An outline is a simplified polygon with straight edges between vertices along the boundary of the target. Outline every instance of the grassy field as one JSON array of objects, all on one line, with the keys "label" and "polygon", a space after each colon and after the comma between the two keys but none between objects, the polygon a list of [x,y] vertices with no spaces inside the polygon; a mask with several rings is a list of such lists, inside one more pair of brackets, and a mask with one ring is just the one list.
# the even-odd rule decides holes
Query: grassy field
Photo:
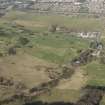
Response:
[{"label": "grassy field", "polygon": [[31,27],[31,29],[34,28],[34,30],[39,31],[45,31],[45,28],[47,31],[48,26],[52,24],[57,24],[63,26],[61,25],[66,26],[69,28],[74,29],[80,31],[101,31],[99,30],[103,31],[104,27],[104,22],[103,24],[104,19],[98,19],[94,18],[90,17],[92,18],[84,17],[86,18],[82,17],[74,17],[54,15],[37,15],[33,13],[29,13],[16,11],[11,11],[13,12],[8,13],[8,15],[7,15],[3,18],[10,21],[14,21],[18,23],[18,24],[25,25],[27,27]]},{"label": "grassy field", "polygon": [[[13,12],[8,13],[3,19],[4,23],[9,23],[9,25],[16,23],[17,24],[23,26],[27,29],[29,29],[35,32],[37,32],[35,35],[31,36],[29,32],[28,34],[26,33],[20,35],[26,36],[26,34],[29,36],[27,36],[30,40],[30,45],[33,45],[34,47],[31,52],[27,52],[29,53],[33,54],[32,55],[37,57],[43,59],[53,62],[57,63],[61,63],[66,62],[72,58],[77,55],[77,51],[79,50],[88,48],[89,42],[90,41],[86,40],[80,38],[72,37],[72,35],[63,34],[59,33],[52,33],[54,34],[48,33],[48,27],[52,24],[57,24],[61,26],[64,26],[77,31],[103,31],[103,23],[102,19],[97,19],[85,17],[86,18],[80,17],[71,17],[52,15],[37,15],[33,13],[29,13],[16,11],[11,11]],[[16,33],[16,30],[18,29],[10,28],[12,26],[8,26],[4,25],[5,28],[6,26],[6,32],[8,27],[11,31],[10,35],[11,33],[16,39],[16,34],[18,38],[19,34],[20,33]],[[1,22],[1,26],[2,24],[3,22]],[[27,47],[26,50],[28,50]]]},{"label": "grassy field", "polygon": [[[2,37],[2,39],[7,41],[8,43],[12,43],[12,44],[16,43],[18,38],[21,36],[28,38],[30,42],[29,42],[27,46],[33,46],[30,53],[30,48],[26,47],[26,49],[24,46],[25,51],[30,54],[41,59],[44,59],[48,61],[56,63],[61,63],[59,64],[66,62],[70,60],[79,53],[76,52],[79,50],[87,49],[89,45],[90,41],[86,39],[86,40],[79,38],[75,37],[75,35],[68,34],[64,33],[49,33],[48,30],[49,25],[53,24],[54,23],[59,22],[59,24],[66,25],[71,27],[74,28],[78,27],[77,30],[79,27],[79,25],[76,26],[75,23],[76,20],[78,24],[83,22],[83,24],[86,22],[87,24],[86,28],[87,27],[88,27],[92,24],[87,22],[86,21],[88,19],[84,20],[86,19],[82,20],[82,18],[80,23],[80,19],[79,19],[68,17],[61,16],[61,17],[60,23],[58,18],[60,18],[59,16],[38,16],[31,14],[28,17],[24,16],[28,14],[21,12],[23,13],[17,12],[12,12],[3,18],[3,22],[1,22],[1,27],[4,29],[6,33],[5,34],[9,37]],[[24,26],[25,29],[29,29],[30,31],[28,32],[21,33],[20,34],[18,30],[20,30],[17,26],[17,28],[12,27],[13,24],[14,26],[14,22],[19,25]],[[92,20],[94,19],[89,19],[89,21],[93,21],[93,23],[94,25],[97,24],[99,25],[98,27],[100,27],[100,23],[99,20],[94,21]],[[34,35],[31,35],[30,30],[34,32]],[[51,21],[51,19],[55,19],[55,22]],[[43,24],[41,28],[40,26],[40,23]],[[17,19],[13,20],[13,18],[14,17]],[[33,28],[30,27],[31,24]],[[43,32],[42,30],[39,30],[43,28]],[[80,26],[83,28],[85,27]],[[22,22],[23,20],[24,22],[24,23]],[[37,29],[37,34],[36,32]],[[31,30],[30,29],[31,28]]]},{"label": "grassy field", "polygon": [[101,101],[100,105],[105,105],[105,96],[104,96],[102,101]]},{"label": "grassy field", "polygon": [[80,91],[76,90],[64,90],[54,89],[49,93],[47,93],[39,97],[37,97],[39,98],[35,100],[42,100],[44,102],[54,102],[58,101],[71,102],[75,102],[79,99],[81,95]]},{"label": "grassy field", "polygon": [[32,44],[35,48],[30,52],[28,53],[32,53],[31,54],[40,58],[43,59],[53,62],[58,63],[62,63],[67,62],[67,61],[72,59],[73,57],[77,55],[77,51],[79,50],[88,48],[89,41],[87,40],[83,40],[79,38],[73,37],[71,35],[69,36],[62,34],[61,35],[57,34],[50,34],[46,36],[42,35],[40,35],[42,36],[38,35],[34,37],[30,38],[30,44]]},{"label": "grassy field", "polygon": [[89,85],[98,86],[105,86],[105,65],[100,63],[99,61],[94,61],[90,63],[84,67],[84,70],[86,70],[89,77],[88,83]]},{"label": "grassy field", "polygon": [[[79,55],[78,51],[88,49],[91,41],[92,40],[79,38],[74,35],[65,33],[57,33],[59,32],[52,33],[48,32],[48,27],[53,24],[56,24],[60,26],[64,26],[70,29],[77,31],[100,31],[102,35],[102,38],[104,38],[104,19],[101,18],[75,17],[51,15],[37,15],[33,13],[29,13],[16,11],[12,11],[7,14],[7,15],[0,19],[0,31],[4,33],[0,33],[0,52],[5,52],[5,49],[7,52],[8,47],[17,45],[21,47],[17,50],[19,54],[21,51],[24,56],[15,55],[17,56],[12,58],[7,58],[5,59],[6,63],[0,64],[7,69],[8,67],[8,71],[7,73],[14,75],[14,72],[18,79],[18,76],[24,80],[24,78],[27,85],[30,85],[35,84],[31,82],[36,81],[37,81],[37,76],[33,74],[33,70],[35,72],[33,65],[37,62],[33,60],[37,58],[41,60],[49,65],[49,62],[54,64],[58,64],[59,65],[67,63],[73,58]],[[100,63],[99,61],[94,61],[90,63],[83,67],[81,67],[88,75],[88,79],[87,84],[90,85],[101,86],[105,86],[105,65]],[[53,89],[50,94],[45,94],[38,98],[37,100],[50,101],[50,102],[55,101],[73,101],[73,102],[77,101],[81,94],[79,88],[79,90]],[[26,45],[22,45],[19,41],[20,36],[21,37],[26,37],[29,41]],[[9,60],[9,64],[8,64],[7,60],[12,59],[14,63],[15,61],[14,67],[12,64]],[[20,32],[23,30],[21,29],[25,29],[24,32]],[[23,74],[19,73],[22,70]],[[38,76],[40,76],[40,70],[39,72]],[[25,69],[26,71],[25,75],[24,76]],[[32,78],[28,77],[32,75]],[[40,66],[42,63],[39,62]],[[27,82],[31,81],[29,84]],[[19,63],[22,62],[22,64]],[[43,77],[42,80],[43,82]]]}]

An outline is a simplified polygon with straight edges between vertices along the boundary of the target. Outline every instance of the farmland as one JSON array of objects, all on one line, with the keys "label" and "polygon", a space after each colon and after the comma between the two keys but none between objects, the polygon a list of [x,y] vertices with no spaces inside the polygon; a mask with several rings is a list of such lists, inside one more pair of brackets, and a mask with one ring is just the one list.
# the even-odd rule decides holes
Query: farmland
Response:
[{"label": "farmland", "polygon": [[[104,36],[105,32],[104,27],[104,18],[83,17],[83,16],[74,17],[53,15],[42,15],[36,14],[29,12],[12,11],[7,14],[7,15],[0,19],[0,66],[1,74],[0,76],[5,76],[3,77],[11,78],[16,82],[18,81],[25,85],[26,88],[30,89],[34,86],[36,86],[42,83],[47,82],[51,80],[48,73],[49,67],[52,74],[52,72],[54,68],[55,72],[61,73],[61,68],[63,65],[70,64],[71,60],[80,55],[81,51],[84,51],[90,48],[90,43],[96,39],[92,39],[77,37],[75,33],[59,32],[50,32],[48,28],[52,25],[62,26],[68,28],[66,29],[72,30],[76,32],[91,32],[97,31],[101,32],[102,44],[105,41]],[[41,95],[33,98],[34,102],[36,100],[47,102],[54,102],[58,101],[71,102],[77,102],[84,93],[82,92],[82,88],[88,85],[95,86],[101,86],[105,87],[105,64],[100,63],[100,57],[99,57],[85,65],[81,65],[81,66],[76,68],[75,73],[70,77],[66,79],[65,78],[60,81],[58,85],[51,89],[49,94],[48,92]],[[1,95],[1,101],[9,97],[11,97],[6,94],[6,92],[0,91]],[[14,94],[15,89],[12,86],[11,88],[7,90],[10,95]],[[102,105],[104,105],[103,103],[105,103],[103,98],[102,102]],[[8,103],[12,105],[14,103]],[[11,50],[12,47],[12,52]],[[18,104],[17,102],[16,105]]]}]

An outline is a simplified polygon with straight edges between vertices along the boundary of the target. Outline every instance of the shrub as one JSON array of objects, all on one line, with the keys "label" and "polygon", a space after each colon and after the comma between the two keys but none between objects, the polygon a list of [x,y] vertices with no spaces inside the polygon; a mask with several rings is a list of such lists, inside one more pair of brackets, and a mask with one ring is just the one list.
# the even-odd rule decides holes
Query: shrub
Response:
[{"label": "shrub", "polygon": [[0,57],[4,56],[2,55],[4,54],[0,52]]},{"label": "shrub", "polygon": [[14,47],[10,47],[8,51],[8,54],[11,55],[16,55],[16,49]]},{"label": "shrub", "polygon": [[51,25],[49,28],[49,32],[56,32],[57,25],[55,24]]},{"label": "shrub", "polygon": [[100,63],[105,64],[105,51],[102,51],[100,55]]},{"label": "shrub", "polygon": [[24,37],[20,37],[19,39],[19,43],[22,45],[25,45],[30,42],[29,41],[28,39]]}]

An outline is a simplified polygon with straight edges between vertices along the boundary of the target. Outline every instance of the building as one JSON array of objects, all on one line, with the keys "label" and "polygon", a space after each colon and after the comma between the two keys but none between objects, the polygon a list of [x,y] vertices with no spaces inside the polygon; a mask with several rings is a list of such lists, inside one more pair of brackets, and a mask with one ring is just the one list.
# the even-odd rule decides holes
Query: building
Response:
[{"label": "building", "polygon": [[105,0],[88,0],[89,4],[89,12],[91,13],[95,13],[104,14],[105,12]]},{"label": "building", "polygon": [[100,32],[81,32],[76,34],[78,35],[76,36],[83,38],[95,38],[97,41],[97,39],[100,35]]},{"label": "building", "polygon": [[29,9],[27,10],[34,10],[36,12],[42,12],[45,13],[43,12],[47,13],[45,12],[51,13],[55,13],[70,14],[86,13],[94,14],[98,14],[100,17],[100,14],[105,15],[105,0],[83,0],[85,1],[79,0],[0,0],[0,8],[9,8],[7,7],[12,6],[16,9],[23,10],[27,9],[25,10]]}]

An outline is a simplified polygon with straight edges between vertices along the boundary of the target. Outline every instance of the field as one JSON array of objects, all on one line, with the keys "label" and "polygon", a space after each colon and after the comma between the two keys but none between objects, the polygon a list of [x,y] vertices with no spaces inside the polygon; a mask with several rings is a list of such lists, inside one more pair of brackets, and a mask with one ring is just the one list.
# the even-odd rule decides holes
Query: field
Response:
[{"label": "field", "polygon": [[[1,76],[10,77],[11,77],[16,81],[21,81],[27,86],[25,87],[31,88],[34,86],[36,86],[41,83],[49,81],[50,79],[46,73],[45,71],[46,67],[51,67],[49,68],[57,67],[70,63],[71,60],[79,55],[79,51],[81,50],[83,51],[89,48],[90,44],[92,40],[90,39],[86,39],[80,38],[75,35],[70,33],[50,32],[48,31],[50,25],[56,24],[60,26],[64,26],[68,28],[69,29],[74,30],[77,32],[81,31],[80,32],[84,31],[87,32],[96,31],[100,31],[102,36],[102,40],[104,44],[104,36],[105,32],[104,27],[104,18],[82,17],[83,16],[75,17],[51,15],[44,15],[25,12],[16,11],[12,11],[2,18],[0,18],[0,56],[2,53],[4,57],[0,57],[0,66]],[[81,89],[87,85],[100,86],[105,86],[105,64],[101,64],[99,59],[94,61],[93,61],[84,66],[81,66],[75,73],[71,78],[61,80],[57,87],[53,88],[50,93],[47,93],[42,95],[35,99],[33,100],[39,100],[51,102],[58,101],[70,102],[74,102],[78,100],[81,96],[82,95],[81,91],[83,91]],[[16,45],[16,55],[8,55],[8,49],[12,47]],[[1,90],[0,93],[5,94]],[[102,102],[102,105],[104,105],[104,102]],[[25,43],[23,39],[25,39]],[[56,70],[60,71],[59,69]]]}]

